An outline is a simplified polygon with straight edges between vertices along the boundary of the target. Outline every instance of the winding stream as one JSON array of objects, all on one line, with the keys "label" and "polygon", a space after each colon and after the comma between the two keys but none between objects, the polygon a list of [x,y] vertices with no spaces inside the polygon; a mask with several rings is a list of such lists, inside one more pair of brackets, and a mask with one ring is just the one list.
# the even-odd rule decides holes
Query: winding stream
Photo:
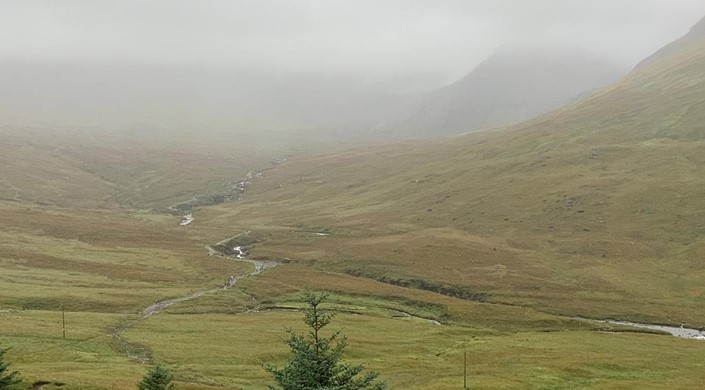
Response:
[{"label": "winding stream", "polygon": [[186,226],[192,223],[195,219],[193,216],[193,213],[186,214],[188,215],[183,216],[181,222],[179,223],[181,227],[182,226]]},{"label": "winding stream", "polygon": [[588,320],[592,322],[603,323],[618,325],[628,326],[636,328],[653,330],[668,333],[675,337],[688,339],[705,340],[705,332],[698,329],[691,328],[687,328],[683,326],[679,327],[652,324],[638,323],[626,321],[610,320]]},{"label": "winding stream", "polygon": [[271,269],[281,264],[278,262],[272,261],[254,260],[246,258],[247,252],[243,250],[241,246],[237,246],[232,249],[237,253],[233,256],[224,255],[210,246],[206,246],[207,251],[210,256],[216,256],[223,257],[227,259],[231,259],[243,262],[247,262],[251,264],[255,267],[255,270],[247,276],[253,276],[258,274],[267,269]]},{"label": "winding stream", "polygon": [[238,253],[234,256],[229,256],[222,254],[214,249],[210,246],[205,246],[210,256],[215,255],[229,259],[253,264],[254,270],[249,274],[242,276],[230,276],[222,287],[213,288],[196,292],[186,296],[156,302],[141,311],[141,315],[137,318],[129,322],[113,326],[112,337],[120,349],[124,350],[128,357],[140,361],[144,363],[150,360],[149,351],[142,346],[138,344],[131,343],[122,336],[122,332],[147,319],[156,314],[160,313],[169,307],[184,302],[196,299],[205,295],[231,288],[235,285],[237,281],[247,276],[253,276],[258,274],[267,269],[273,268],[279,265],[280,263],[272,261],[251,260],[246,258],[247,253],[240,247],[232,248]]},{"label": "winding stream", "polygon": [[[221,241],[217,244],[204,246],[210,256],[216,256],[231,260],[249,263],[254,266],[254,270],[246,275],[238,276],[229,276],[223,286],[198,291],[186,296],[156,302],[142,310],[141,315],[129,322],[117,325],[113,329],[112,336],[118,346],[128,357],[147,363],[151,358],[148,349],[138,344],[132,343],[122,336],[122,332],[176,304],[196,299],[203,296],[234,287],[237,282],[243,278],[257,275],[266,270],[274,268],[287,261],[282,262],[248,259],[249,253],[247,247],[230,243],[235,237]],[[662,332],[680,338],[695,340],[705,340],[705,332],[699,329],[633,322],[608,319],[603,320],[574,317],[573,319],[590,322],[625,326]],[[418,317],[406,312],[398,311],[401,317],[425,322],[436,325],[443,325],[438,321],[433,319]],[[185,226],[193,222],[193,215],[190,213],[182,218],[181,226]],[[318,232],[317,235],[323,236],[329,234]]]},{"label": "winding stream", "polygon": [[143,310],[140,320],[143,320],[161,312],[169,307],[179,303],[195,299],[207,294],[214,293],[223,289],[232,288],[238,280],[246,276],[253,276],[258,274],[265,270],[276,267],[279,263],[271,261],[250,260],[246,258],[246,252],[240,247],[233,248],[237,253],[234,258],[233,256],[220,255],[218,251],[209,246],[205,246],[209,255],[219,255],[225,258],[238,261],[250,263],[254,265],[254,271],[249,274],[240,277],[230,276],[223,287],[215,288],[196,292],[187,296],[156,302]]},{"label": "winding stream", "polygon": [[402,311],[397,311],[401,316],[402,318],[406,318],[424,322],[439,326],[443,324],[440,321],[428,318],[421,317],[415,316],[409,313]]}]

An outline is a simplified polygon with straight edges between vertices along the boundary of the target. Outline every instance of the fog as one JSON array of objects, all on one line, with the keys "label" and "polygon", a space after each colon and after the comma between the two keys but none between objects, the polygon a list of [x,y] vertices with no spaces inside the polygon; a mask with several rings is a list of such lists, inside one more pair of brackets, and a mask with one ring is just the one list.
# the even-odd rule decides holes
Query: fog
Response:
[{"label": "fog", "polygon": [[154,0],[148,1],[126,0],[0,0],[0,102],[6,112],[38,113],[51,116],[109,118],[116,122],[139,120],[162,121],[177,118],[179,122],[233,124],[258,127],[370,126],[390,112],[402,110],[406,103],[392,98],[436,89],[461,78],[494,53],[508,47],[572,47],[628,69],[664,45],[682,35],[705,14],[705,3],[701,0],[623,0],[619,1],[535,0],[383,0],[299,0]]},{"label": "fog", "polygon": [[444,83],[461,77],[500,46],[530,42],[570,44],[631,66],[664,44],[682,34],[705,14],[705,3],[699,0],[579,0],[448,0],[444,1],[416,0],[298,0],[205,0],[84,0],[44,1],[4,0],[0,3],[0,57],[16,58],[165,63],[280,71],[308,71],[342,73],[360,73],[379,78],[402,78],[414,75]]}]

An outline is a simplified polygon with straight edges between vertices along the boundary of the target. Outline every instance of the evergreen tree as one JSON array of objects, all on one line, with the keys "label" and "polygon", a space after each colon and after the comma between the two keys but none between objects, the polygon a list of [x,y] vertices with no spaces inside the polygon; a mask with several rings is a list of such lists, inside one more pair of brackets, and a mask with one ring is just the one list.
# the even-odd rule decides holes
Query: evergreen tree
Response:
[{"label": "evergreen tree", "polygon": [[147,372],[138,386],[138,390],[173,390],[174,386],[172,382],[173,376],[171,372],[167,369],[157,365]]},{"label": "evergreen tree", "polygon": [[4,361],[4,356],[7,349],[0,348],[0,390],[9,389],[14,385],[20,382],[19,374],[16,371],[12,372],[9,371],[9,364]]},{"label": "evergreen tree", "polygon": [[376,381],[378,374],[374,372],[363,373],[364,367],[360,365],[355,365],[339,361],[347,345],[346,338],[337,331],[324,338],[319,332],[331,322],[333,315],[322,310],[319,306],[329,296],[323,293],[319,294],[309,292],[305,292],[302,298],[308,306],[304,316],[304,322],[310,329],[306,336],[297,334],[289,328],[287,343],[291,351],[291,357],[283,368],[278,368],[268,364],[264,364],[264,369],[272,375],[276,384],[267,387],[271,390],[382,390],[386,389],[386,383]]}]

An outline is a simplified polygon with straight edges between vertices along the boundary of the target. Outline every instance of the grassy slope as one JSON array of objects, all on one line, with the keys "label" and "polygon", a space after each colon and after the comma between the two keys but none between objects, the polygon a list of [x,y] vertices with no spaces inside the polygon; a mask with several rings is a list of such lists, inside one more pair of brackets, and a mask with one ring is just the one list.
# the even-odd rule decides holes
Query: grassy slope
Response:
[{"label": "grassy slope", "polygon": [[244,273],[250,268],[238,263],[219,261],[207,256],[204,245],[212,241],[207,238],[190,236],[172,220],[160,222],[141,219],[139,215],[120,214],[94,211],[71,211],[0,204],[4,224],[0,229],[0,265],[3,271],[0,278],[4,287],[0,304],[3,308],[58,310],[63,304],[67,310],[134,313],[159,299],[185,295],[191,291],[222,285],[228,275]]},{"label": "grassy slope", "polygon": [[145,208],[164,207],[205,195],[225,192],[234,181],[245,177],[248,171],[271,167],[270,160],[278,158],[285,148],[265,140],[262,150],[254,151],[250,143],[235,136],[230,139],[223,139],[215,133],[171,134],[149,129],[142,131],[118,130],[114,133],[102,128],[43,124],[32,126],[20,121],[20,125],[0,125],[0,167],[0,199],[11,201],[76,208]]},{"label": "grassy slope", "polygon": [[[705,182],[705,39],[686,39],[666,56],[657,57],[615,85],[580,103],[520,126],[430,142],[410,143],[297,160],[275,171],[256,184],[244,203],[213,208],[205,220],[215,226],[263,229],[272,237],[257,253],[319,260],[318,266],[331,270],[362,270],[366,275],[417,278],[436,283],[448,283],[491,294],[489,300],[532,306],[551,311],[592,316],[614,316],[663,322],[682,321],[705,326],[702,256],[705,252],[704,200],[701,195]],[[322,228],[335,234],[323,238],[312,233]]]}]

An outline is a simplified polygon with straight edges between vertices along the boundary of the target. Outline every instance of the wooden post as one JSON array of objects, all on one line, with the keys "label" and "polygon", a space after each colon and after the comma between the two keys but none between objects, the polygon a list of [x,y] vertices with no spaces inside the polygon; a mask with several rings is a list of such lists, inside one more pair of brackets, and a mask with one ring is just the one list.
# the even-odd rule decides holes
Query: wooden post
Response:
[{"label": "wooden post", "polygon": [[467,384],[467,351],[465,348],[464,353],[464,389],[468,389]]},{"label": "wooden post", "polygon": [[63,304],[61,308],[62,310],[62,329],[63,337],[65,340],[66,336],[66,331],[65,316],[65,312]]}]

